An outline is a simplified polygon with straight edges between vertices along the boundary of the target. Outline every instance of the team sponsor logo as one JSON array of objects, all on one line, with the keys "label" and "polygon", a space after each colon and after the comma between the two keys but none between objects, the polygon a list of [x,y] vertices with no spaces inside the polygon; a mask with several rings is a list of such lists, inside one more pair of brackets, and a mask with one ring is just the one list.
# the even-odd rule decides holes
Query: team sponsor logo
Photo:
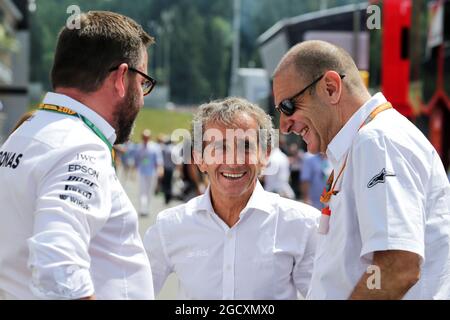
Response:
[{"label": "team sponsor logo", "polygon": [[97,184],[85,178],[76,176],[68,176],[70,177],[66,180],[68,181],[79,182],[93,188],[98,186],[97,185]]},{"label": "team sponsor logo", "polygon": [[79,199],[75,197],[67,195],[61,195],[59,196],[61,200],[67,200],[79,207],[87,211],[89,211],[90,208],[89,207],[86,203]]},{"label": "team sponsor logo", "polygon": [[87,174],[94,177],[98,179],[99,177],[99,172],[96,170],[84,165],[72,164],[74,165],[69,165],[68,173],[69,172],[81,172],[85,174]]},{"label": "team sponsor logo", "polygon": [[0,151],[0,167],[10,168],[15,169],[19,166],[21,158],[22,158],[24,154],[5,151]]},{"label": "team sponsor logo", "polygon": [[384,167],[379,174],[376,175],[368,182],[367,187],[370,188],[374,187],[376,184],[381,183],[385,183],[386,177],[391,176],[395,176],[395,174],[391,172],[388,172]]},{"label": "team sponsor logo", "polygon": [[82,188],[75,187],[77,186],[66,185],[65,188],[66,191],[73,191],[80,194],[86,198],[89,199],[91,199],[92,195],[92,193],[86,191],[81,189]]},{"label": "team sponsor logo", "polygon": [[96,158],[92,156],[85,154],[80,154],[82,153],[78,154],[77,155],[76,159],[79,160],[92,163],[93,164],[95,164],[96,160]]}]

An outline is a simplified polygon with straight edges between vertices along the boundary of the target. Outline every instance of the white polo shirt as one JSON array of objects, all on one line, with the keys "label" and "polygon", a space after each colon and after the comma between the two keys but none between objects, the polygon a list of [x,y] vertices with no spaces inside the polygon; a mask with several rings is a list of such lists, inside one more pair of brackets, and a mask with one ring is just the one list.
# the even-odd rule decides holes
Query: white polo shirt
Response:
[{"label": "white polo shirt", "polygon": [[[118,180],[112,165],[111,153],[106,144],[77,117],[41,110],[14,132],[0,149],[0,280],[0,298],[35,299],[76,299],[94,294],[99,299],[150,299],[154,298],[150,266],[138,230],[137,214]],[[104,119],[84,105],[64,95],[48,93],[43,103],[67,107],[89,119],[105,136],[113,144],[116,138],[114,130]]]},{"label": "white polo shirt", "polygon": [[382,94],[378,93],[358,110],[337,134],[328,146],[327,155],[335,171],[335,177],[341,168],[348,152],[347,165],[336,188],[339,192],[336,196],[332,196],[330,204],[331,214],[328,234],[320,236],[310,290],[308,299],[347,299],[363,274],[371,263],[374,251],[401,250],[417,253],[422,259],[420,280],[407,293],[404,299],[450,299],[450,187],[441,161],[436,151],[423,134],[410,122],[393,108],[382,112],[358,132],[359,126],[376,107],[387,101]]},{"label": "white polo shirt", "polygon": [[208,188],[205,194],[191,200],[186,204],[165,210],[158,214],[157,221],[147,232],[144,238],[144,242],[152,267],[155,292],[158,293],[170,273],[175,272],[179,280],[178,299],[297,299],[297,290],[306,295],[310,280],[315,252],[319,211],[308,205],[282,198],[277,194],[266,192],[258,182],[249,202],[240,215],[240,219],[231,229],[214,213]]}]

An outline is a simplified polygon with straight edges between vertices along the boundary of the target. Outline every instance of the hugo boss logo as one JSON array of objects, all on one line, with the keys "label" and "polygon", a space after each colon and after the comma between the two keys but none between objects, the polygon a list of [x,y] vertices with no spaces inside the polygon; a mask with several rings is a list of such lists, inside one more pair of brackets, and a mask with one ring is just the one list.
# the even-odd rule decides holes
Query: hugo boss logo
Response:
[{"label": "hugo boss logo", "polygon": [[21,158],[22,158],[24,154],[5,151],[0,151],[0,167],[10,168],[15,169],[19,166]]}]

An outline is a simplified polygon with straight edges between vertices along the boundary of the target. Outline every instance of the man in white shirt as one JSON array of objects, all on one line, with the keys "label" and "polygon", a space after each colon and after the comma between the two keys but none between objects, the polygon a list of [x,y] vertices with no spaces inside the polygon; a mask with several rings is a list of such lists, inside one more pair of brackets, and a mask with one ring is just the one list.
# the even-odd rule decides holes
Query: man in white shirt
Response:
[{"label": "man in white shirt", "polygon": [[326,153],[334,170],[321,201],[328,204],[322,212],[319,243],[308,299],[450,299],[450,187],[441,161],[436,151],[421,132],[389,104],[381,93],[371,97],[361,80],[357,68],[349,54],[337,46],[321,41],[307,41],[294,46],[281,61],[274,74],[274,92],[277,109],[281,111],[280,126],[283,133],[293,132],[302,136],[311,153]]},{"label": "man in white shirt", "polygon": [[125,142],[128,138],[136,116],[143,104],[143,97],[151,91],[155,82],[145,74],[147,67],[146,47],[154,41],[139,25],[129,18],[110,12],[87,12],[80,16],[81,28],[72,30],[64,27],[59,36],[52,73],[52,83],[55,91],[46,95],[38,111],[15,131],[0,148],[0,221],[0,299],[150,299],[154,298],[151,270],[137,227],[137,214],[119,182],[114,169],[114,157],[112,145]]},{"label": "man in white shirt", "polygon": [[194,159],[201,171],[207,174],[210,184],[205,193],[180,206],[162,211],[157,218],[157,222],[145,233],[144,242],[152,267],[155,293],[159,293],[169,273],[176,273],[179,281],[178,298],[183,299],[297,299],[297,290],[305,296],[309,285],[316,243],[316,228],[319,216],[319,211],[307,205],[290,200],[264,190],[258,180],[258,176],[267,159],[269,149],[262,138],[273,132],[271,118],[260,108],[243,99],[230,98],[201,105],[192,123],[204,133],[194,137]]},{"label": "man in white shirt", "polygon": [[287,198],[292,199],[296,196],[289,183],[290,173],[290,165],[288,156],[279,148],[274,148],[271,152],[266,170],[267,170],[267,174],[264,177],[264,189],[267,191],[277,193],[281,196]]}]

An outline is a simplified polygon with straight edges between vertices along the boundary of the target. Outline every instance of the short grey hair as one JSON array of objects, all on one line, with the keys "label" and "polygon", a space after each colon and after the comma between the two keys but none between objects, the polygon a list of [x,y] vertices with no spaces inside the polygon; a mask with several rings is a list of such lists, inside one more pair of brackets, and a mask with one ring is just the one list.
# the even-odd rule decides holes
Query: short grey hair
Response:
[{"label": "short grey hair", "polygon": [[[272,119],[265,111],[258,106],[245,99],[237,97],[231,97],[213,101],[200,105],[198,110],[194,115],[191,128],[191,135],[194,139],[194,126],[201,124],[202,132],[203,134],[207,125],[214,122],[223,124],[228,127],[237,128],[235,120],[240,114],[245,113],[252,117],[257,122],[259,132],[258,139],[267,141],[267,145],[271,146],[274,129]],[[265,134],[265,138],[261,136]]]}]

